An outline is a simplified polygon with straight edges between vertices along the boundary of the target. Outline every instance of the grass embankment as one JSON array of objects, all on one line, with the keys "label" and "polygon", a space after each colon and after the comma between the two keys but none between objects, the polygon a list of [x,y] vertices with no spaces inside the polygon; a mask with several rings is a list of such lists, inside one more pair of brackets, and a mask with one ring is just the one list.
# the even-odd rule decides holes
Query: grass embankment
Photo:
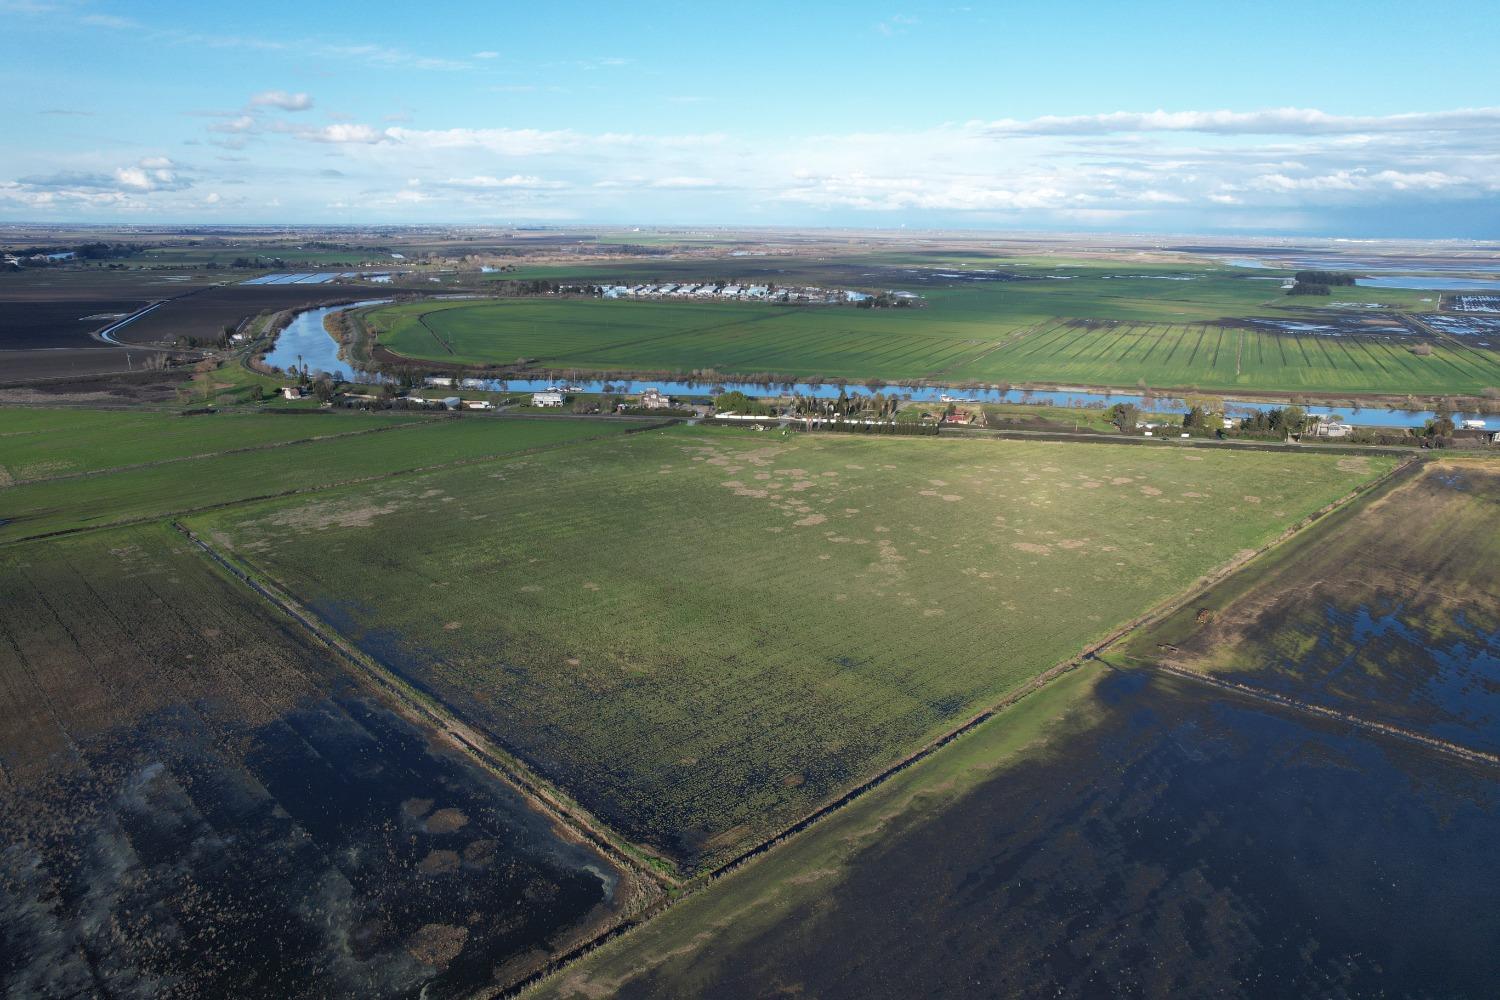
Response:
[{"label": "grass embankment", "polygon": [[771,436],[684,428],[545,455],[190,518],[193,528],[280,585],[380,660],[445,703],[616,829],[693,873],[729,859],[948,731],[1200,577],[1389,466],[1383,457],[1345,466],[1325,456],[1174,452],[1105,445]]},{"label": "grass embankment", "polygon": [[[337,483],[375,479],[412,469],[483,460],[488,457],[622,433],[641,424],[566,419],[532,420],[480,417],[415,421],[403,424],[381,423],[387,417],[347,415],[250,418],[306,435],[340,428],[391,427],[381,432],[299,442],[125,469],[80,478],[24,483],[0,490],[0,542],[59,532],[131,522],[253,498],[320,489]],[[148,462],[153,454],[171,454],[172,446],[203,447],[168,439],[159,453],[143,441],[131,457]],[[6,445],[19,439],[0,438],[0,465],[11,466]],[[186,425],[201,419],[211,428],[219,417],[169,418]],[[79,413],[81,425],[91,426],[96,415]],[[76,455],[96,454],[90,446],[79,445]],[[23,443],[24,455],[36,453]]]}]

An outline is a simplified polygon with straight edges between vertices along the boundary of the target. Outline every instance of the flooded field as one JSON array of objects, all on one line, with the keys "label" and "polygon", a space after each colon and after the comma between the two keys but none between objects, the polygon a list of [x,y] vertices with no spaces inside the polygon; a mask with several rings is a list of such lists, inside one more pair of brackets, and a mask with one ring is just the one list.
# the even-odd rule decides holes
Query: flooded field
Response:
[{"label": "flooded field", "polygon": [[516,793],[358,685],[319,649],[216,572],[169,527],[152,526],[6,550],[0,562],[0,683],[0,991],[9,996],[217,997],[462,996],[511,981],[612,919],[633,891],[631,880],[591,848],[565,837]]},{"label": "flooded field", "polygon": [[1500,577],[1495,570],[1500,554],[1496,517],[1500,509],[1500,471],[1477,463],[1434,463],[1334,525],[1321,526],[1258,568],[1217,588],[1173,618],[1140,635],[1130,646],[1130,655],[1218,677],[1483,752],[1500,752]]},{"label": "flooded field", "polygon": [[543,993],[556,997],[971,996],[1041,997],[1256,996],[1483,996],[1500,976],[1500,919],[1492,903],[1500,887],[1500,786],[1493,768],[1463,762],[1161,675],[1102,671],[1097,681],[1075,676],[1063,707],[1020,704],[1014,711],[1038,713],[1029,742],[1002,741],[988,725],[951,747],[962,763],[932,760],[761,864],[725,880],[715,898],[689,900],[646,929],[570,969]]},{"label": "flooded field", "polygon": [[1500,295],[1489,295],[1470,294],[1446,297],[1444,301],[1445,306],[1460,312],[1477,313],[1500,313]]},{"label": "flooded field", "polygon": [[1388,314],[1344,315],[1326,313],[1321,315],[1290,318],[1253,318],[1230,324],[1260,330],[1295,335],[1310,334],[1322,336],[1369,337],[1412,337],[1413,332],[1397,318]]},{"label": "flooded field", "polygon": [[[1423,318],[1428,324],[1442,332],[1456,336],[1500,343],[1500,316],[1439,314]],[[1468,310],[1469,314],[1480,310]]]}]

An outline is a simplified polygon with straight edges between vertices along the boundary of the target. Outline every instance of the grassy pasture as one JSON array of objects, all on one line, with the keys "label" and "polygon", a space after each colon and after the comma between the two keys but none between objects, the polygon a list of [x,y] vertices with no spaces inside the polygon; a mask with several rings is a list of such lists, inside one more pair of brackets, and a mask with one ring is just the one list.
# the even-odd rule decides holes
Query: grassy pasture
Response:
[{"label": "grassy pasture", "polygon": [[[231,453],[116,471],[83,478],[23,483],[0,490],[0,542],[72,529],[97,527],[168,515],[184,510],[383,476],[394,472],[460,462],[620,433],[636,424],[552,418],[544,419],[467,418],[417,421],[380,433],[293,443],[280,447]],[[346,417],[287,417],[262,417],[267,422],[305,428],[341,426]],[[93,415],[79,414],[84,426],[90,425]],[[198,418],[172,418],[187,423]]]},{"label": "grassy pasture", "polygon": [[1475,393],[1500,383],[1500,353],[1431,341],[1432,354],[1420,357],[1410,350],[1418,339],[1383,336],[1326,336],[1282,333],[1210,323],[1192,324],[1137,322],[1090,327],[1054,320],[949,371],[951,377],[962,380],[1025,382],[1039,381],[1131,386],[1143,381],[1152,386],[1194,386],[1202,389],[1348,392]]},{"label": "grassy pasture", "polygon": [[1500,787],[1492,770],[1427,754],[1403,743],[1353,733],[1336,723],[1201,689],[1177,678],[1120,674],[1085,664],[767,854],[569,967],[535,992],[543,1000],[796,996],[1003,996],[1473,995],[1486,993],[1496,976],[1493,844],[1500,835]]},{"label": "grassy pasture", "polygon": [[421,418],[403,414],[341,414],[302,419],[249,414],[221,414],[186,417],[168,413],[9,408],[0,411],[0,486],[39,479],[198,456],[394,426]]},{"label": "grassy pasture", "polygon": [[154,524],[6,548],[0,555],[0,883],[0,992],[8,996],[456,996],[524,974],[555,950],[595,933],[632,902],[632,880],[598,852],[562,837],[518,796],[356,683],[331,656],[167,526]]},{"label": "grassy pasture", "polygon": [[1426,464],[1419,474],[1407,476],[1369,502],[1346,511],[1211,591],[1198,605],[1215,612],[1212,622],[1198,623],[1195,609],[1188,609],[1133,637],[1125,651],[1132,662],[1158,662],[1206,673],[1490,753],[1500,752],[1500,532],[1495,527],[1500,505],[1500,468],[1475,461]]},{"label": "grassy pasture", "polygon": [[275,580],[382,662],[446,703],[617,829],[694,872],[726,859],[921,745],[1216,567],[1389,466],[1385,457],[1346,462],[1313,455],[1194,453],[1104,445],[752,435],[738,431],[679,428],[490,464],[196,516],[189,523],[250,568]]},{"label": "grassy pasture", "polygon": [[[392,305],[368,314],[380,343],[399,355],[451,364],[512,365],[524,357],[542,368],[612,371],[697,371],[899,381],[911,379],[1172,386],[1224,390],[1470,393],[1500,383],[1500,356],[1439,342],[1429,358],[1410,354],[1411,337],[1321,336],[1242,328],[1229,320],[1258,317],[1332,322],[1356,331],[1367,318],[1361,311],[1330,308],[1351,302],[1420,310],[1420,292],[1349,287],[1323,303],[1285,297],[1276,283],[1230,272],[1147,265],[1016,267],[1034,280],[992,281],[951,278],[962,269],[907,268],[867,261],[870,288],[907,287],[924,295],[923,308],[884,310],[755,304],[558,299]],[[683,261],[618,265],[636,278],[643,269],[706,265]],[[859,270],[839,264],[841,285],[859,285]],[[595,266],[568,276],[585,280],[611,280]]]}]

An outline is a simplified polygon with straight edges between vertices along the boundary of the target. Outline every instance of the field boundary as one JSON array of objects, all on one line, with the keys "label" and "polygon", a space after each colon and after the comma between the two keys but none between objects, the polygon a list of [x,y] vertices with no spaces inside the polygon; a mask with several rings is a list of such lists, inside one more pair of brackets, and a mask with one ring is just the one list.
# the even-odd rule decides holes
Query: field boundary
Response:
[{"label": "field boundary", "polygon": [[1386,483],[1405,470],[1423,463],[1423,457],[1413,455],[1378,477],[1359,486],[1298,520],[1262,546],[1237,556],[1193,581],[1186,589],[1167,598],[1085,646],[1081,651],[1056,663],[1009,692],[956,727],[932,739],[914,751],[728,861],[683,883],[680,892],[552,961],[499,995],[508,998],[518,997],[589,954],[641,926],[682,899],[708,889],[721,878],[743,869],[914,765],[931,756],[1088,661],[1096,661],[1118,670],[1099,655],[1128,635],[1175,612],[1270,551],[1281,546],[1332,513],[1342,509]]},{"label": "field boundary", "polygon": [[1220,689],[1234,692],[1259,701],[1270,703],[1323,718],[1335,720],[1375,733],[1417,744],[1426,749],[1461,758],[1473,762],[1500,767],[1500,754],[1467,747],[1401,727],[1369,719],[1360,715],[1310,703],[1263,688],[1160,662],[1150,662],[1146,668]]},{"label": "field boundary", "polygon": [[244,561],[223,554],[175,517],[170,523],[174,529],[228,573],[300,625],[322,643],[353,664],[366,679],[416,712],[437,732],[449,738],[497,774],[573,832],[633,871],[647,875],[666,889],[682,883],[631,854],[632,849],[647,853],[594,817],[505,749],[493,747],[494,741],[482,735],[416,685],[396,674],[343,638],[338,631],[297,600],[272,576]]}]

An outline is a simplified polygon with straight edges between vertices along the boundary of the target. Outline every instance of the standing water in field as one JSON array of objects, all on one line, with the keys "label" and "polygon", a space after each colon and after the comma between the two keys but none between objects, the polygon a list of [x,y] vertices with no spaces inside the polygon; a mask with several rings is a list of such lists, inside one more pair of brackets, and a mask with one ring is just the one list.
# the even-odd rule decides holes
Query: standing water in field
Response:
[{"label": "standing water in field", "polygon": [[778,995],[902,998],[913,996],[1101,997],[1200,996],[1489,996],[1500,973],[1500,919],[1492,903],[1499,888],[1500,788],[1495,771],[1326,721],[1146,673],[1117,673],[1103,679],[1086,708],[1053,724],[1054,736],[1024,751],[948,808],[884,818],[879,836],[852,837],[847,860],[812,873],[820,889],[802,898],[786,884],[690,939],[686,933],[609,987],[620,998],[763,997],[772,982]]}]

